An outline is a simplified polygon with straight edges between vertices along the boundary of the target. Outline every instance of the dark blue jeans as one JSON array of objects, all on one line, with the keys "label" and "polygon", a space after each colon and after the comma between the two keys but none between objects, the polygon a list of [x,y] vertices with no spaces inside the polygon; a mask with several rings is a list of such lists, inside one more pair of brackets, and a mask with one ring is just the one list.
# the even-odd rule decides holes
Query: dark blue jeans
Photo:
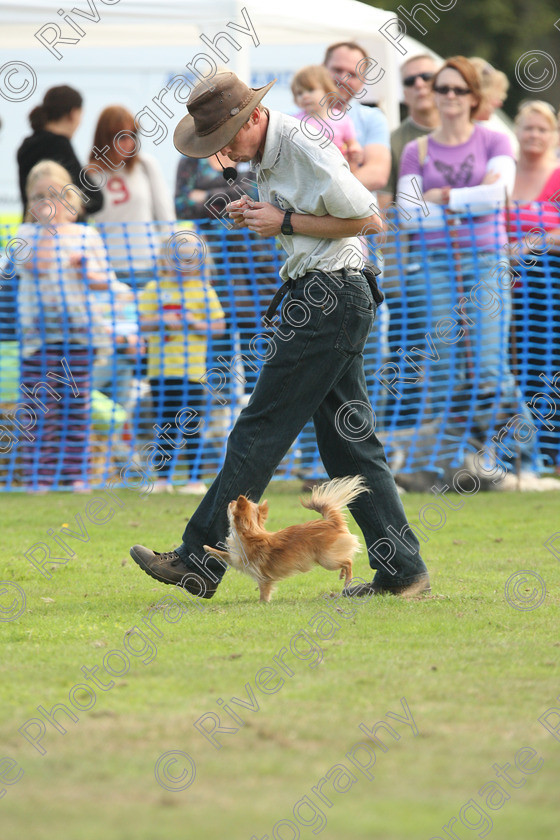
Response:
[{"label": "dark blue jeans", "polygon": [[[273,343],[249,402],[240,415],[229,437],[224,466],[187,525],[179,551],[191,568],[205,568],[207,576],[221,578],[226,568],[216,559],[204,557],[203,545],[216,546],[225,540],[228,532],[227,504],[241,494],[258,501],[280,462],[308,420],[313,418],[319,450],[326,470],[331,478],[362,474],[371,492],[361,495],[349,508],[365,537],[371,567],[377,570],[376,583],[394,587],[426,573],[416,537],[408,527],[405,514],[381,444],[374,433],[374,417],[366,390],[362,351],[374,321],[376,309],[369,286],[362,273],[344,271],[329,275],[315,271],[297,280],[283,307],[281,323],[275,329]],[[403,535],[401,541],[393,536],[395,531]]]}]

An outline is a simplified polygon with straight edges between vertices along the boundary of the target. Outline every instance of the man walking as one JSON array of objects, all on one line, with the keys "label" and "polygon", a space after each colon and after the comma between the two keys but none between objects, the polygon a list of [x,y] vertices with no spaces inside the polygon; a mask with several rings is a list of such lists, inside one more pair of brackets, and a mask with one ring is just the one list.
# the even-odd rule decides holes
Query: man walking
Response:
[{"label": "man walking", "polygon": [[196,596],[211,598],[225,572],[224,563],[204,554],[203,544],[220,546],[228,533],[227,504],[242,493],[258,501],[289,447],[309,419],[313,418],[321,457],[330,478],[361,474],[370,490],[349,506],[366,539],[370,564],[376,571],[373,582],[347,588],[343,593],[352,596],[386,593],[407,594],[429,591],[429,580],[416,537],[410,529],[380,442],[376,436],[365,383],[362,350],[374,320],[379,296],[374,279],[368,280],[362,271],[363,257],[357,234],[381,230],[380,219],[371,211],[371,194],[352,174],[340,152],[331,143],[324,148],[304,136],[298,120],[265,108],[259,103],[274,83],[251,90],[230,71],[215,74],[210,91],[205,83],[196,87],[187,104],[189,113],[176,128],[174,143],[180,152],[191,157],[208,157],[219,151],[237,162],[252,161],[257,177],[260,201],[253,202],[245,196],[227,206],[237,227],[245,226],[264,237],[277,236],[288,257],[280,272],[284,283],[281,291],[288,294],[279,325],[269,319],[273,331],[268,356],[249,402],[230,433],[223,468],[188,523],[180,545],[175,551],[159,553],[138,545],[131,549],[131,556],[144,571],[161,582],[180,585]]}]

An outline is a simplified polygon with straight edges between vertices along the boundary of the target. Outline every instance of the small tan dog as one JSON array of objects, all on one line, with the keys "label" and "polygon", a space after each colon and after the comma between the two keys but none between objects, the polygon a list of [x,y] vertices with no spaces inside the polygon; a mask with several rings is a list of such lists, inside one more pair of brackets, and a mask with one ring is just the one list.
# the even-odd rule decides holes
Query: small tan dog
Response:
[{"label": "small tan dog", "polygon": [[324,485],[313,488],[309,501],[300,500],[303,506],[322,514],[323,519],[292,526],[276,532],[268,532],[264,527],[268,513],[267,500],[258,505],[242,495],[228,504],[228,514],[230,529],[226,542],[227,552],[204,545],[205,551],[226,562],[234,568],[254,578],[258,583],[261,601],[269,602],[274,583],[298,572],[308,572],[315,562],[329,570],[340,570],[340,579],[345,578],[345,586],[352,579],[352,558],[359,549],[359,539],[349,532],[342,509],[367,490],[361,475],[332,480]]}]

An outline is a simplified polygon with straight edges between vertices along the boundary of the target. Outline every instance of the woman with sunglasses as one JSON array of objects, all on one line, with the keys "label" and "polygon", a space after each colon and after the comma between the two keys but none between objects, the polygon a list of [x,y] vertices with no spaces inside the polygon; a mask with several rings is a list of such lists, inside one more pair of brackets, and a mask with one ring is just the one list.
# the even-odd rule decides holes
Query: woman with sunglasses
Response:
[{"label": "woman with sunglasses", "polygon": [[[407,375],[423,383],[417,394],[423,411],[420,421],[441,417],[444,436],[463,431],[463,442],[472,437],[486,444],[498,426],[514,415],[522,415],[530,422],[531,415],[523,404],[508,362],[508,341],[511,311],[510,293],[499,286],[500,273],[493,270],[508,248],[504,219],[497,211],[505,205],[506,193],[511,193],[515,177],[515,162],[508,137],[473,122],[481,100],[479,76],[468,58],[458,56],[448,59],[433,77],[433,88],[441,125],[431,134],[407,145],[402,156],[398,186],[398,204],[403,225],[417,232],[408,256],[407,296],[405,314],[413,325],[412,334],[405,336],[411,347],[426,348],[426,330],[435,348],[422,369],[408,370]],[[522,470],[531,474],[536,464],[536,449],[532,441],[511,440],[511,429],[507,436],[513,451],[521,455]],[[420,193],[424,203],[419,210]]]},{"label": "woman with sunglasses", "polygon": [[[516,177],[508,217],[512,265],[518,279],[514,287],[514,331],[515,341],[512,345],[513,366],[518,370],[521,389],[528,401],[540,392],[549,395],[553,402],[560,403],[557,396],[539,375],[543,374],[551,381],[560,369],[560,163],[557,157],[558,133],[555,110],[548,102],[533,100],[521,104],[515,119],[519,151]],[[560,423],[558,417],[548,420],[539,433],[540,450],[547,464],[559,471]]]}]

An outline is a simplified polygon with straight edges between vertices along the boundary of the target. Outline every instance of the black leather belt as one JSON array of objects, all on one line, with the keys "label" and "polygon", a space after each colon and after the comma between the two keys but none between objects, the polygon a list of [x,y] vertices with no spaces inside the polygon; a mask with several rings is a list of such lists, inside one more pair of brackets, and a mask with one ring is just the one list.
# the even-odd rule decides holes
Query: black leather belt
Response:
[{"label": "black leather belt", "polygon": [[370,263],[364,265],[362,271],[370,287],[370,289],[374,300],[378,307],[384,300],[384,296],[378,286],[376,277],[381,273],[381,270],[376,266]]},{"label": "black leather belt", "polygon": [[[292,278],[288,278],[278,289],[275,293],[263,319],[265,324],[270,321],[273,316],[276,312],[280,304],[289,291],[294,287],[296,280]],[[384,296],[378,286],[376,278],[381,273],[380,269],[372,264],[366,264],[362,270],[362,274],[364,275],[372,293],[373,299],[378,307],[384,300]],[[332,272],[333,274],[339,272]]]},{"label": "black leather belt", "polygon": [[279,305],[288,292],[292,289],[296,281],[289,277],[278,289],[275,293],[268,307],[263,320],[267,326],[270,321],[277,310]]}]

